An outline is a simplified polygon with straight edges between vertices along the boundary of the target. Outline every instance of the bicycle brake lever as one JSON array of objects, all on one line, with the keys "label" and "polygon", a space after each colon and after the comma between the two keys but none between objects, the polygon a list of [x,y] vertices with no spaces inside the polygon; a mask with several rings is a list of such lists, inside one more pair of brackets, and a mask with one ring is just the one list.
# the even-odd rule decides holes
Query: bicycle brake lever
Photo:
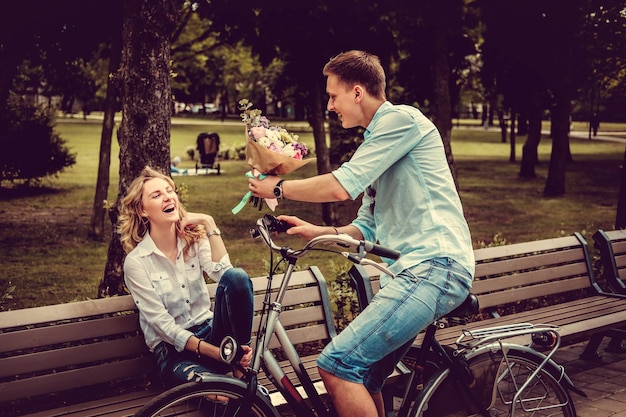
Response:
[{"label": "bicycle brake lever", "polygon": [[361,263],[363,259],[361,258],[356,254],[346,252],[342,252],[340,253],[350,261],[356,264],[361,264]]}]

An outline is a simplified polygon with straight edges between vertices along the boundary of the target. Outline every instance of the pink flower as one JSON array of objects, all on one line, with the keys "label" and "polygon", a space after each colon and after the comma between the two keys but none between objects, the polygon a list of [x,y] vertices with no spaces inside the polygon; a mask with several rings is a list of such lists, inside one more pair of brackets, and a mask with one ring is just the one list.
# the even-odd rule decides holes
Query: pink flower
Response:
[{"label": "pink flower", "polygon": [[250,129],[253,137],[257,141],[262,138],[266,135],[266,128],[262,126],[255,126]]}]

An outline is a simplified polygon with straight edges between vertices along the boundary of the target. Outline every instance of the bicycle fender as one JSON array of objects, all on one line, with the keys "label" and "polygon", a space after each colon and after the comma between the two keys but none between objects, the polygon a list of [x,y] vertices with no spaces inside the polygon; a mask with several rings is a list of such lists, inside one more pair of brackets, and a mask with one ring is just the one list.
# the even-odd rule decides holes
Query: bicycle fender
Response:
[{"label": "bicycle fender", "polygon": [[[556,363],[553,359],[549,359],[544,368],[565,388],[583,397],[587,397],[587,394],[583,391],[576,387],[563,366]],[[502,343],[503,348],[510,352],[523,352],[524,355],[534,357],[538,362],[542,362],[546,359],[546,355],[528,346],[523,345]],[[477,349],[467,355],[468,360],[473,357],[494,349],[493,345],[487,345]],[[497,350],[500,350],[498,346]]]}]

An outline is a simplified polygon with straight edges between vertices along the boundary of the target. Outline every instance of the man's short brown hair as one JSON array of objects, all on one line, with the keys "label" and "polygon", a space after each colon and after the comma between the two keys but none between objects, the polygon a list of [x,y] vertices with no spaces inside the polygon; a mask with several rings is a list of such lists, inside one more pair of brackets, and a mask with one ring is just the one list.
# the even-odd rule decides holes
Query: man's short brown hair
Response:
[{"label": "man's short brown hair", "polygon": [[377,98],[381,99],[385,99],[385,93],[386,83],[384,70],[380,62],[378,56],[362,51],[356,50],[351,50],[340,54],[334,57],[324,66],[323,71],[324,76],[334,75],[349,88],[357,84],[362,85],[368,93]]}]

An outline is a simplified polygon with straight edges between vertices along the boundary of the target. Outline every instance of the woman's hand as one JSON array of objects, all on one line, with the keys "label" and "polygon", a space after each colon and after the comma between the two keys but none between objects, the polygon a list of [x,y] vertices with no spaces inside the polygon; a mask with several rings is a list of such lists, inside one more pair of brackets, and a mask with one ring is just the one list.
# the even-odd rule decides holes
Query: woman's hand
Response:
[{"label": "woman's hand", "polygon": [[202,213],[188,212],[186,216],[181,220],[181,229],[184,230],[184,228],[190,225],[200,225],[204,226],[205,230],[209,231],[217,228],[216,222],[212,216]]}]

